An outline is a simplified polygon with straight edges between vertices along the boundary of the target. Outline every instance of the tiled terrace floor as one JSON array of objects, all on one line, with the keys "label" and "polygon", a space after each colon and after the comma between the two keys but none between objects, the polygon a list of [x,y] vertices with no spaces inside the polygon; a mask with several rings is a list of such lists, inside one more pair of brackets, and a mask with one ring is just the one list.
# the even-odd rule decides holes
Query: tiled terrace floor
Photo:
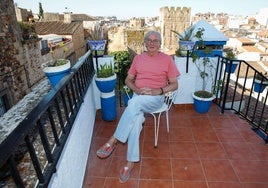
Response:
[{"label": "tiled terrace floor", "polygon": [[[241,119],[231,112],[227,111],[223,114],[220,114],[220,109],[214,104],[208,114],[199,114],[195,112],[192,105],[176,105],[172,107],[170,114],[170,133],[167,133],[164,120],[160,128],[158,148],[154,148],[153,119],[150,115],[147,116],[140,139],[140,144],[141,158],[140,162],[135,164],[130,180],[126,183],[122,184],[118,182],[118,172],[125,162],[127,144],[119,144],[113,154],[108,159],[99,159],[96,155],[96,151],[112,134],[116,127],[117,121],[113,122],[106,122],[101,119],[101,112],[98,110],[92,141],[83,188],[115,188],[119,187],[136,188],[236,188],[268,188],[268,147],[261,138],[251,130],[247,122]],[[118,109],[118,120],[123,109]]]}]

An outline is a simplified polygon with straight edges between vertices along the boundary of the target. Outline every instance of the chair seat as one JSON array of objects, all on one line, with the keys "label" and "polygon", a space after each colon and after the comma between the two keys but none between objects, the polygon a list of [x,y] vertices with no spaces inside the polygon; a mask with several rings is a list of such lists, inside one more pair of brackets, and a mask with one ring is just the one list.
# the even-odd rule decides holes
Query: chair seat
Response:
[{"label": "chair seat", "polygon": [[[160,108],[153,112],[149,113],[150,114],[153,116],[154,120],[154,124],[155,142],[154,146],[156,149],[158,142],[158,136],[159,132],[160,118],[162,113],[165,112],[166,118],[166,122],[167,132],[169,132],[169,121],[168,112],[170,109],[173,103],[177,93],[177,90],[173,91],[171,91],[165,94],[165,99],[163,104]],[[126,93],[128,94],[128,88],[126,85],[124,88]],[[129,98],[129,95],[128,96]],[[157,114],[159,115],[156,115]]]},{"label": "chair seat", "polygon": [[167,110],[168,110],[168,106],[165,102],[159,109],[153,112],[150,113],[158,113],[163,112]]}]

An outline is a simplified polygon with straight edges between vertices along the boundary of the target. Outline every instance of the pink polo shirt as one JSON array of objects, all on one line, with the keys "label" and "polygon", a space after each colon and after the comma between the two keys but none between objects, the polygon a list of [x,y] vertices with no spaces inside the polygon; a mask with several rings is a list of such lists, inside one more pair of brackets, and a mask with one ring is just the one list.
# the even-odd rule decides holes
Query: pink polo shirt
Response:
[{"label": "pink polo shirt", "polygon": [[154,88],[158,88],[165,87],[167,84],[169,78],[175,78],[179,76],[180,74],[174,62],[172,57],[166,54],[161,52],[160,51],[158,55],[152,57],[148,55],[148,54],[144,52],[144,53],[135,56],[128,72],[128,74],[135,76],[136,76],[135,81],[135,83],[136,87],[141,88],[145,87]]}]

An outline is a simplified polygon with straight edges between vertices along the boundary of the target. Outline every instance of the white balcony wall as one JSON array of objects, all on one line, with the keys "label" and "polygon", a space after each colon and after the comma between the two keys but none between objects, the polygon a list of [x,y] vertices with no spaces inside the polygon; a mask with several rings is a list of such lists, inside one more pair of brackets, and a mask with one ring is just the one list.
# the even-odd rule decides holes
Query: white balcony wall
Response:
[{"label": "white balcony wall", "polygon": [[89,151],[91,143],[93,130],[95,121],[96,110],[100,108],[100,96],[94,80],[93,80],[87,92],[82,105],[79,111],[65,146],[57,166],[57,171],[53,176],[49,184],[49,188],[58,188],[62,187],[67,188],[82,187],[84,178]]},{"label": "white balcony wall", "polygon": [[[197,69],[196,65],[192,62],[192,58],[189,58],[188,67],[188,72],[186,72],[187,57],[175,57],[175,62],[177,67],[181,74],[179,78],[178,79],[179,84],[178,93],[174,102],[176,104],[192,104],[193,102],[192,94],[196,91],[201,89],[202,87],[202,80]],[[212,85],[212,81],[210,78],[207,82],[206,89],[207,91],[211,91]],[[214,62],[216,68],[216,59],[217,58],[210,58],[211,61]],[[202,61],[202,58],[196,62],[199,63]],[[215,72],[216,69],[213,71]]]}]

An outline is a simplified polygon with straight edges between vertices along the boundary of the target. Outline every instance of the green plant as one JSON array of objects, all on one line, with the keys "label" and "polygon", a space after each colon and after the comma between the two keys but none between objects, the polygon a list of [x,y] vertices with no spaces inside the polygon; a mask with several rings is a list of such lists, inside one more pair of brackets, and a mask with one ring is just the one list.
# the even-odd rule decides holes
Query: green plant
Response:
[{"label": "green plant", "polygon": [[97,77],[100,78],[106,78],[114,75],[114,71],[111,62],[110,64],[106,64],[100,65],[100,67],[97,72]]},{"label": "green plant", "polygon": [[38,38],[35,30],[35,25],[33,23],[27,22],[18,22],[20,26],[22,33],[23,40],[36,39]]},{"label": "green plant", "polygon": [[192,28],[189,28],[182,33],[182,34],[174,30],[170,30],[173,32],[178,35],[179,40],[184,41],[191,41],[194,36],[194,27],[190,27]]},{"label": "green plant", "polygon": [[256,80],[260,80],[260,82],[263,78],[263,81],[268,81],[268,74],[266,71],[263,75],[261,71],[261,73],[256,72],[255,80],[256,78]]},{"label": "green plant", "polygon": [[47,66],[51,67],[54,67],[63,65],[69,62],[69,60],[67,59],[57,59],[57,60],[53,62],[53,61]]},{"label": "green plant", "polygon": [[128,70],[129,70],[132,61],[131,54],[127,51],[117,51],[109,53],[114,56],[115,68],[115,73],[117,73],[122,83],[124,83],[125,78],[126,80]]},{"label": "green plant", "polygon": [[200,59],[200,57],[197,52],[198,51],[194,51],[191,55],[193,62],[196,66],[198,70],[200,77],[202,80],[202,89],[193,93],[197,96],[201,98],[209,98],[213,96],[222,86],[222,82],[218,82],[216,86],[212,85],[210,91],[206,91],[208,80],[209,82],[209,78],[212,84],[213,82],[214,78],[215,64],[210,60],[212,59],[206,56],[211,53],[212,49],[209,47],[205,46],[204,39],[203,41],[204,28],[198,28],[198,30],[194,36],[198,39],[197,44],[197,49],[195,50],[202,51],[204,56],[202,57],[202,61],[196,61]]},{"label": "green plant", "polygon": [[236,57],[235,53],[231,50],[230,50],[226,52],[225,57],[229,59],[235,59]]},{"label": "green plant", "polygon": [[205,46],[203,38],[204,33],[205,29],[203,28],[198,28],[198,29],[194,36],[198,39],[197,44],[197,49],[204,49],[205,47]]}]

